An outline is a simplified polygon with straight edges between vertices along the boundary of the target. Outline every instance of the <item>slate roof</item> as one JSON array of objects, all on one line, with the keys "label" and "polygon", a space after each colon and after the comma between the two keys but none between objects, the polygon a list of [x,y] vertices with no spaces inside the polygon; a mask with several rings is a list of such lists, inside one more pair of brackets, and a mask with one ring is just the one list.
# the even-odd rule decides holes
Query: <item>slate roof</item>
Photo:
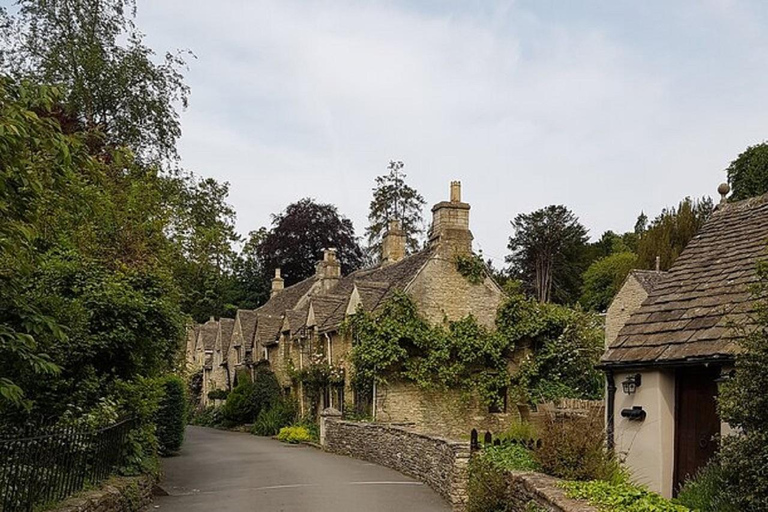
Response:
[{"label": "slate roof", "polygon": [[318,279],[317,274],[313,276],[288,287],[278,293],[272,297],[263,305],[258,309],[259,313],[274,315],[282,315],[286,310],[296,308],[305,296],[309,294]]},{"label": "slate roof", "polygon": [[647,293],[650,293],[666,274],[666,272],[647,270],[631,270],[630,275],[634,277]]},{"label": "slate roof", "polygon": [[237,316],[239,317],[241,328],[241,332],[243,339],[243,344],[246,349],[251,349],[253,346],[253,340],[257,324],[258,312],[255,310],[237,310]]},{"label": "slate roof", "polygon": [[204,350],[214,350],[216,341],[218,334],[218,322],[214,320],[209,320],[200,327],[200,334],[202,343]]},{"label": "slate roof", "polygon": [[327,294],[329,295],[321,295],[313,296],[310,300],[314,314],[315,321],[315,325],[318,326],[323,324],[329,316],[341,306],[345,306],[349,296]]},{"label": "slate roof", "polygon": [[219,322],[221,326],[221,340],[222,360],[227,362],[229,348],[231,341],[235,323],[234,319],[228,318],[220,318]]},{"label": "slate roof", "polygon": [[[683,363],[699,360],[730,360],[739,351],[738,338],[754,326],[752,319],[757,306],[749,288],[757,280],[756,267],[758,261],[768,256],[768,194],[755,198],[719,206],[697,235],[693,238],[669,271],[656,284],[645,301],[628,320],[602,358],[603,367],[626,365],[646,366]],[[747,329],[734,329],[735,324]]]},{"label": "slate roof", "polygon": [[263,344],[267,344],[275,341],[278,339],[283,320],[282,311],[280,315],[275,314],[275,315],[259,312],[258,315],[258,319],[254,341],[254,343],[258,342]]}]

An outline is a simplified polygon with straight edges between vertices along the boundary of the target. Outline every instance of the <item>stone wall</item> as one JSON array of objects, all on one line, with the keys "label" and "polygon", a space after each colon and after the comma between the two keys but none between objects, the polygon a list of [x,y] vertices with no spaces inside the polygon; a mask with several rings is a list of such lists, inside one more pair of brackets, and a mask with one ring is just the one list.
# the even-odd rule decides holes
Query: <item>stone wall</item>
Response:
[{"label": "stone wall", "polygon": [[614,298],[606,313],[605,324],[605,342],[607,348],[616,338],[619,332],[634,311],[636,311],[648,296],[648,293],[634,276],[630,274],[622,287]]},{"label": "stone wall", "polygon": [[376,422],[407,424],[419,432],[457,439],[468,438],[472,429],[497,433],[507,429],[512,422],[519,419],[517,408],[510,403],[506,413],[490,413],[487,405],[483,405],[477,396],[467,397],[465,393],[458,389],[438,390],[426,390],[411,382],[393,381],[386,385],[378,386],[376,401]]},{"label": "stone wall", "polygon": [[449,502],[455,510],[463,510],[466,503],[466,485],[469,456],[469,444],[425,435],[405,428],[371,423],[361,423],[345,421],[330,417],[326,417],[324,412],[321,440],[324,448],[328,451],[361,459],[392,468],[427,484]]},{"label": "stone wall", "polygon": [[507,478],[506,496],[513,512],[527,512],[533,510],[543,510],[549,512],[597,512],[597,509],[583,502],[567,498],[564,490],[557,485],[558,479],[546,475],[535,473],[523,473],[509,472]]},{"label": "stone wall", "polygon": [[152,501],[152,495],[155,479],[149,476],[141,476],[139,477],[115,477],[108,480],[97,489],[81,493],[64,501],[59,505],[52,509],[52,512],[136,512],[146,509]]}]

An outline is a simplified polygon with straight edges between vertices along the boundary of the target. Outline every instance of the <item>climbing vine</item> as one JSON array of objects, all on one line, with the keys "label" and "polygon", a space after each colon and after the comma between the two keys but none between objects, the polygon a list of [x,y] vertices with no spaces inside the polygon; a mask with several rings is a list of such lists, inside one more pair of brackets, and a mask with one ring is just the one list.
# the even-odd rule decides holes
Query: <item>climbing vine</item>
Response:
[{"label": "climbing vine", "polygon": [[322,354],[314,354],[310,356],[308,363],[298,370],[290,359],[286,363],[286,372],[294,383],[301,383],[305,396],[310,404],[310,410],[316,411],[319,401],[324,389],[328,386],[336,386],[344,384],[345,376],[345,370],[342,366],[329,363]]},{"label": "climbing vine", "polygon": [[473,255],[468,256],[462,255],[456,255],[456,265],[458,272],[468,280],[471,284],[479,284],[484,281],[486,274],[486,265],[481,255]]}]

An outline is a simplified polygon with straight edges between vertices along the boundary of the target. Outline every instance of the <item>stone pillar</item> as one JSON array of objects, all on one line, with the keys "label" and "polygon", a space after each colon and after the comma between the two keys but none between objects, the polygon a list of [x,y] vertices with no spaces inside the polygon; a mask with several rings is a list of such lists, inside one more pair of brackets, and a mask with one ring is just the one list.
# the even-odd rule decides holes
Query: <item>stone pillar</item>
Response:
[{"label": "stone pillar", "polygon": [[399,220],[391,220],[388,226],[388,230],[382,241],[381,261],[384,265],[402,260],[405,256],[406,244],[406,237]]},{"label": "stone pillar", "polygon": [[334,408],[330,407],[323,410],[320,414],[320,432],[319,434],[321,447],[326,448],[326,435],[328,424],[328,422],[338,420],[342,418],[342,413],[338,410]]},{"label": "stone pillar", "polygon": [[275,272],[275,276],[272,280],[271,293],[271,297],[273,297],[284,289],[284,280],[281,276],[281,269],[276,267]]}]

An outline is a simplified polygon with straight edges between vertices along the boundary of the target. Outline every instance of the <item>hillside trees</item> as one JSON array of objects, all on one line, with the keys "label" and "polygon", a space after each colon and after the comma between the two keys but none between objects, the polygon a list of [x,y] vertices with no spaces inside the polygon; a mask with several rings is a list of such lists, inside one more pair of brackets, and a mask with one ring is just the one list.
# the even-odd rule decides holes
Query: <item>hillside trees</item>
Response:
[{"label": "hillside trees", "polygon": [[389,222],[395,220],[399,221],[406,238],[406,248],[410,253],[418,250],[423,229],[422,209],[426,203],[423,197],[413,188],[405,182],[406,174],[402,171],[404,164],[400,161],[390,161],[387,174],[377,177],[372,199],[369,208],[369,225],[366,229],[369,253],[376,259],[380,253],[382,238],[387,233]]}]

